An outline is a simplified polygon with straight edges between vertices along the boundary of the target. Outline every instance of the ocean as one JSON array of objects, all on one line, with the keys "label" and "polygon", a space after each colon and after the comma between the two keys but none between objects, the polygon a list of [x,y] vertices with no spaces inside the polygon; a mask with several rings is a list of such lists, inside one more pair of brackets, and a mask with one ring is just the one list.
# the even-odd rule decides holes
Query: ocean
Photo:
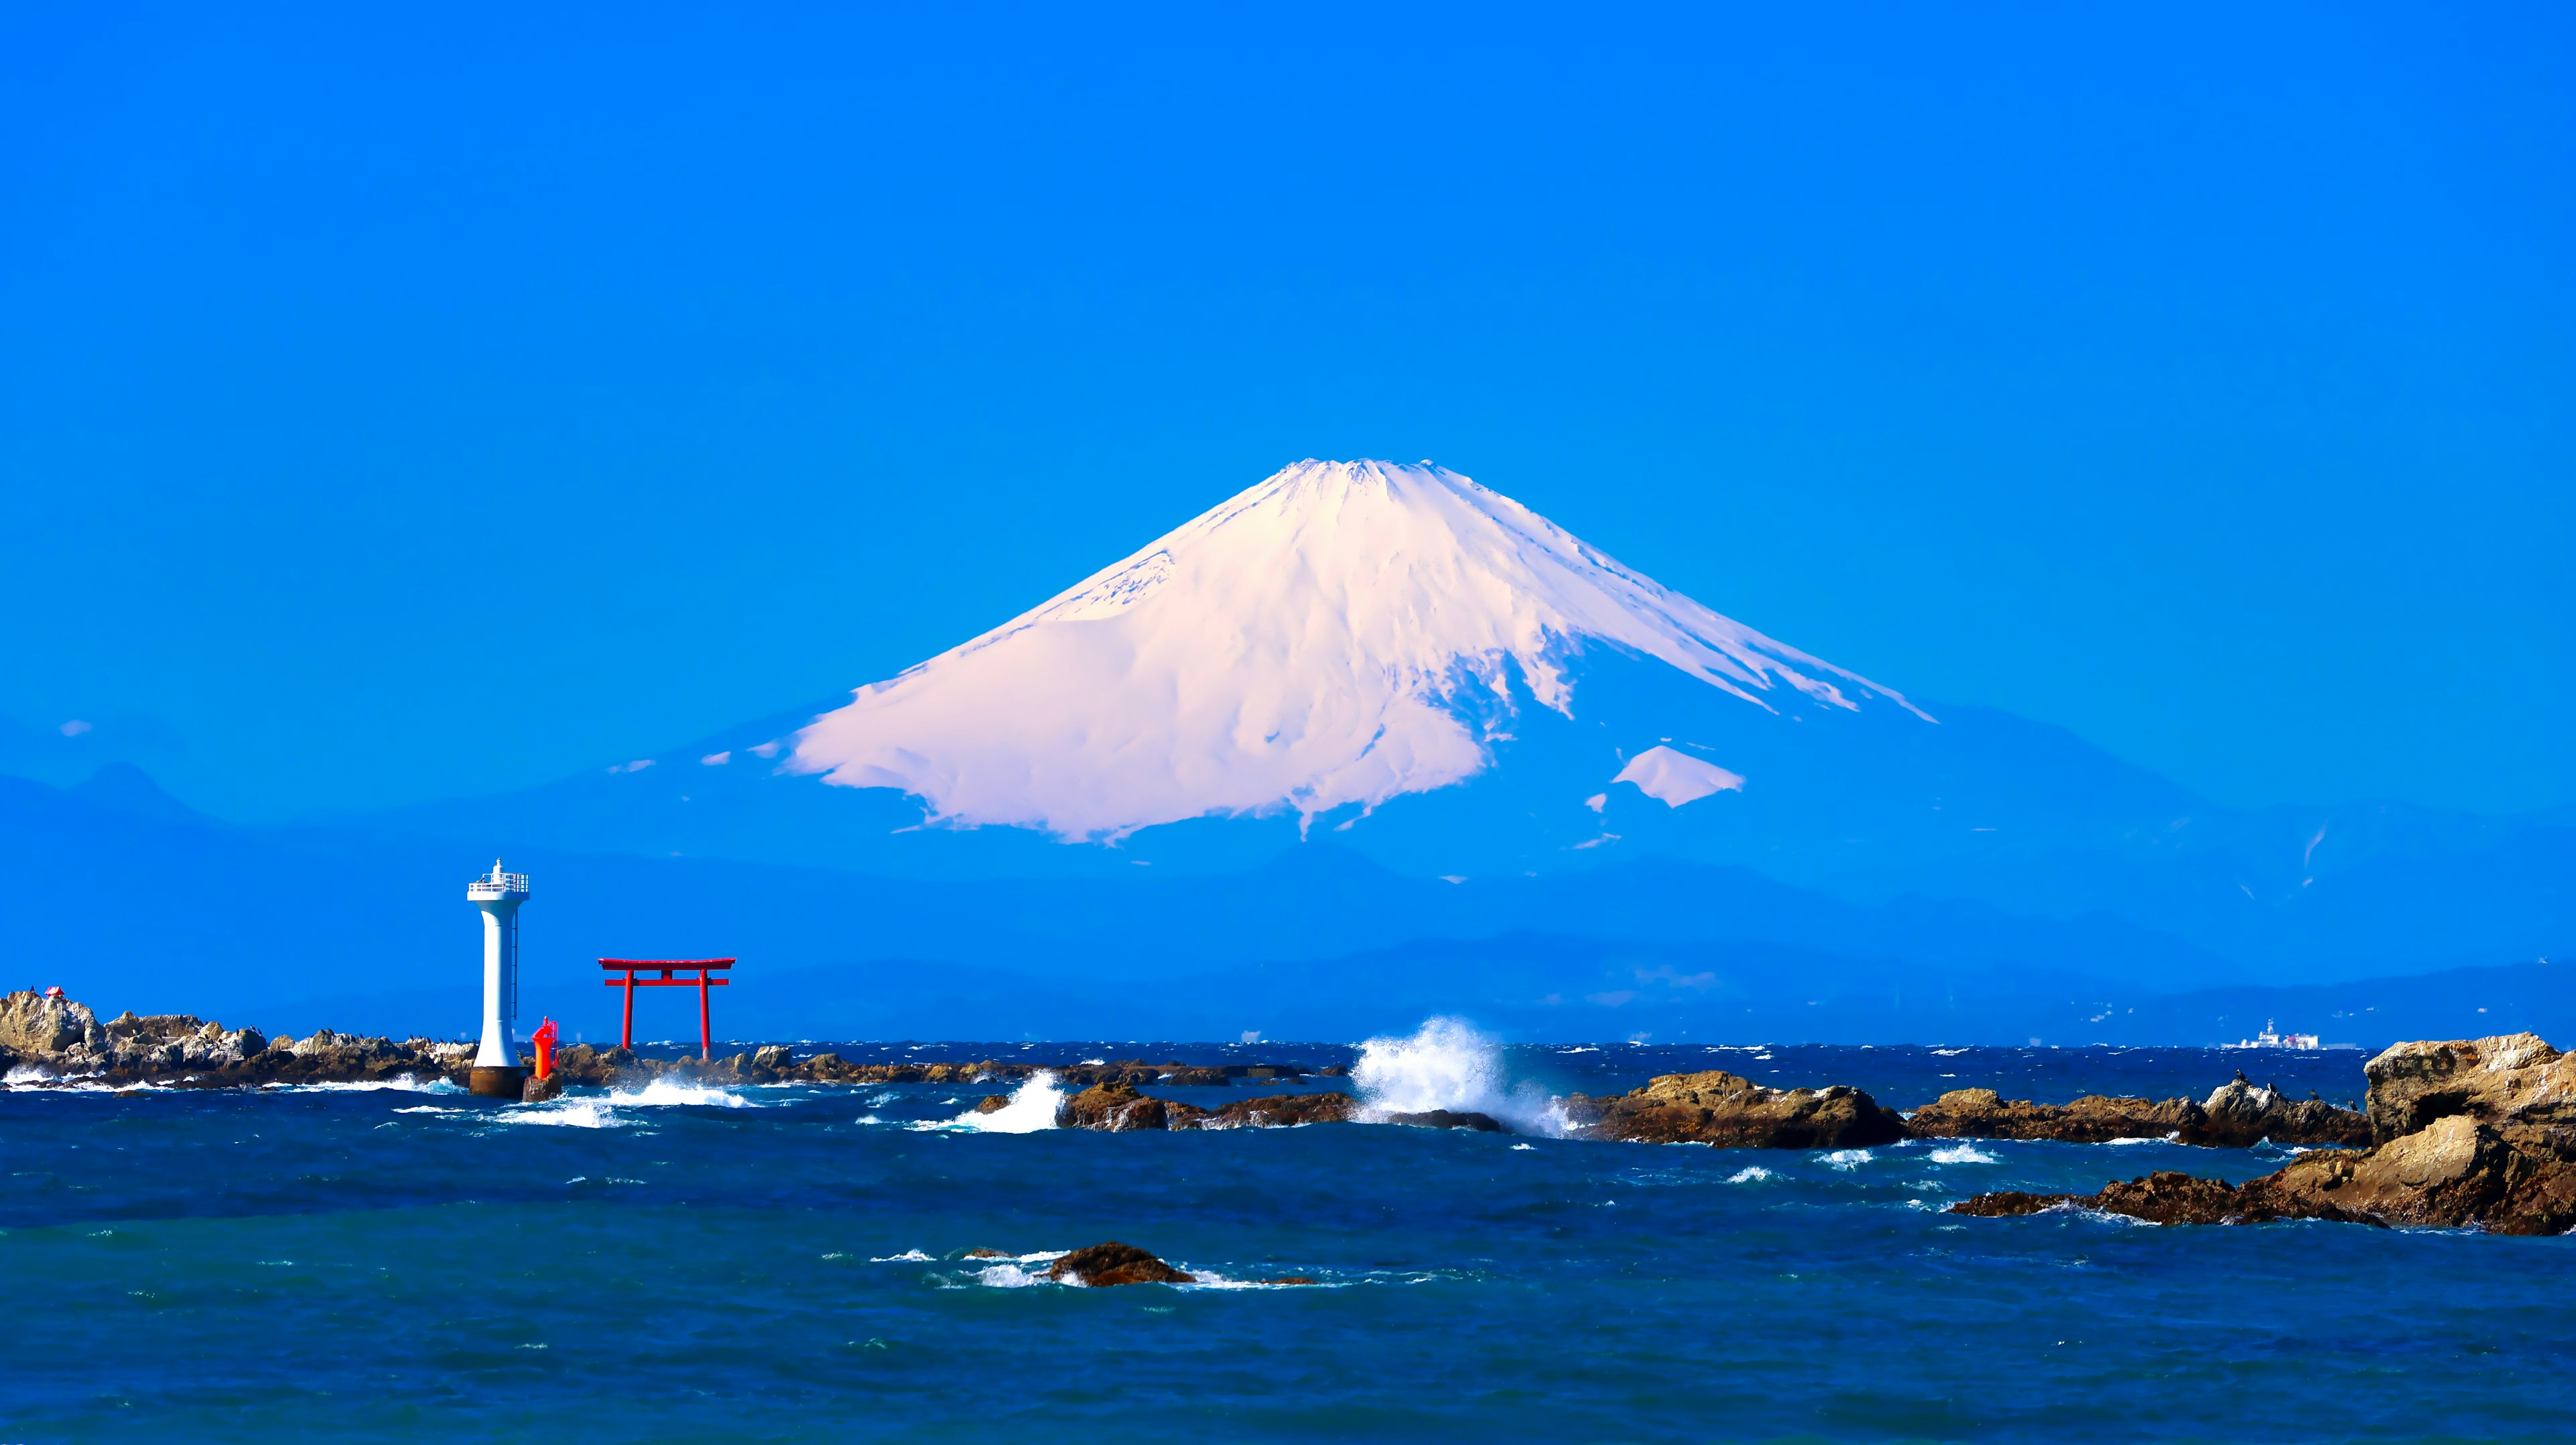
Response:
[{"label": "ocean", "polygon": [[[1487,1108],[1532,1132],[1510,1135],[1359,1125],[1165,1134],[1053,1130],[1048,1085],[1032,1081],[1001,1114],[975,1115],[976,1086],[645,1088],[500,1107],[446,1089],[312,1088],[248,1092],[12,1090],[0,1095],[0,1301],[11,1324],[0,1432],[5,1441],[971,1441],[2568,1440],[2576,1429],[2576,1241],[2314,1224],[2168,1229],[2068,1212],[2000,1221],[1944,1215],[1942,1205],[1986,1189],[2081,1190],[2162,1168],[2240,1179],[2276,1168],[2286,1151],[1956,1140],[1823,1153],[1595,1143],[1546,1136],[1550,1095],[1624,1091],[1656,1074],[1720,1066],[1771,1084],[1851,1083],[1902,1109],[1967,1085],[2055,1101],[2094,1091],[2201,1097],[2238,1069],[2296,1093],[2358,1100],[2365,1054],[2185,1050],[1486,1046],[1456,1034],[1379,1046],[1369,1077],[1395,1104]],[[849,1059],[1354,1063],[1354,1049],[1280,1044],[830,1045]],[[1203,1275],[1204,1285],[1078,1289],[1044,1282],[1046,1255],[1116,1238]],[[1280,1085],[1163,1090],[1206,1105]]]}]

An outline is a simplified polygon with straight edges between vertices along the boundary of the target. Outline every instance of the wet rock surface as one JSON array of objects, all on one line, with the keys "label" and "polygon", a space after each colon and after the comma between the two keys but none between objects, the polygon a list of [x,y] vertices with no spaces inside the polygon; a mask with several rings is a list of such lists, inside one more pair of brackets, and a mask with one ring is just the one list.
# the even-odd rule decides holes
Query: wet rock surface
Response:
[{"label": "wet rock surface", "polygon": [[1721,1070],[1660,1077],[1626,1095],[1599,1097],[1576,1094],[1567,1097],[1567,1113],[1584,1137],[1652,1143],[1700,1143],[1726,1147],[1828,1149],[1882,1145],[1907,1137],[1903,1120],[1863,1092],[1843,1086],[1788,1090],[1770,1089]]},{"label": "wet rock surface", "polygon": [[1067,1253],[1051,1263],[1047,1277],[1060,1281],[1072,1280],[1090,1288],[1147,1283],[1188,1284],[1197,1282],[1193,1276],[1177,1269],[1143,1249],[1117,1241],[1110,1241]]},{"label": "wet rock surface", "polygon": [[2236,1185],[2169,1171],[2110,1185],[2092,1195],[1991,1192],[1953,1206],[1953,1212],[1993,1217],[2030,1214],[2061,1207],[2084,1208],[2167,1224],[2244,1224],[2286,1219],[2312,1219],[2386,1226],[2474,1228],[2505,1235],[2564,1234],[2576,1228],[2576,1127],[2565,1126],[2565,1059],[2532,1035],[2398,1046],[2372,1061],[2368,1118],[2374,1126],[2420,1125],[2365,1148],[2331,1148],[2305,1153],[2274,1173]]}]

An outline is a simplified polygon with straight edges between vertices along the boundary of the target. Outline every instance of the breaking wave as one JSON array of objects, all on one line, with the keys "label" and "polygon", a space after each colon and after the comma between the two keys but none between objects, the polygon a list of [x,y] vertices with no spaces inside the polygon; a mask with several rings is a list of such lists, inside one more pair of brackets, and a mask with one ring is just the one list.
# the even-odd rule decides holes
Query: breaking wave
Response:
[{"label": "breaking wave", "polygon": [[536,1105],[510,1107],[493,1116],[492,1122],[519,1125],[544,1125],[586,1128],[609,1128],[624,1127],[634,1122],[616,1115],[603,1101],[587,1098],[567,1098]]},{"label": "breaking wave", "polygon": [[912,1126],[919,1129],[948,1129],[1015,1134],[1055,1129],[1058,1109],[1066,1094],[1053,1073],[1043,1070],[1034,1073],[1011,1093],[1008,1104],[993,1113],[969,1111],[950,1120],[926,1122]]},{"label": "breaking wave", "polygon": [[750,1101],[720,1088],[682,1082],[666,1075],[653,1078],[640,1090],[614,1089],[607,1095],[604,1102],[612,1106],[666,1107],[671,1106],[708,1106],[739,1109],[753,1106]]},{"label": "breaking wave", "polygon": [[1530,1081],[1508,1084],[1501,1044],[1460,1019],[1435,1016],[1408,1037],[1379,1037],[1364,1041],[1350,1078],[1361,1103],[1359,1119],[1376,1123],[1389,1115],[1443,1110],[1484,1113],[1523,1133],[1563,1137],[1570,1129],[1562,1105]]},{"label": "breaking wave", "polygon": [[1990,1164],[1998,1162],[1997,1156],[1983,1151],[1973,1144],[1963,1143],[1933,1149],[1928,1156],[1931,1162],[1943,1164],[1973,1163]]}]

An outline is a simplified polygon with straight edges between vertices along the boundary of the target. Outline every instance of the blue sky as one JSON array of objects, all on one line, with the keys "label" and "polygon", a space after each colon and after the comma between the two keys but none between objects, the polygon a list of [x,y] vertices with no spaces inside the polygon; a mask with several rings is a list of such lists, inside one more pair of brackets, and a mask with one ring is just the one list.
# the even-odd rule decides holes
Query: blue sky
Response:
[{"label": "blue sky", "polygon": [[644,752],[883,676],[1022,609],[1288,461],[1310,455],[1439,459],[1722,611],[1911,693],[2042,717],[2230,803],[2389,797],[2502,811],[2574,801],[2576,314],[2576,25],[2560,7],[1755,8],[763,11],[437,7],[209,12],[20,7],[0,33],[0,594],[13,621],[0,712],[38,728],[81,717],[205,808],[249,819],[520,786]]}]

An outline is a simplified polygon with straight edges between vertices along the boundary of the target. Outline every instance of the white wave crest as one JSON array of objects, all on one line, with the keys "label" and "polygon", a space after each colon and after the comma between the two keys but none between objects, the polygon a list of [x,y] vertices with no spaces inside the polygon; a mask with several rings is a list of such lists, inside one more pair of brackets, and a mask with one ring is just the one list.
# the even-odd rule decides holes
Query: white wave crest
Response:
[{"label": "white wave crest", "polygon": [[896,1255],[880,1257],[871,1257],[871,1262],[932,1262],[934,1257],[916,1248]]},{"label": "white wave crest", "polygon": [[1053,1073],[1041,1070],[1033,1074],[1013,1091],[1007,1105],[992,1113],[967,1112],[947,1121],[933,1121],[912,1126],[923,1129],[945,1129],[1014,1134],[1036,1132],[1056,1128],[1057,1110],[1066,1096]]},{"label": "white wave crest", "polygon": [[1963,1143],[1935,1149],[1928,1156],[1931,1162],[1942,1164],[1958,1164],[1963,1163],[1990,1164],[1998,1162],[1997,1157],[1983,1151],[1972,1144]]},{"label": "white wave crest", "polygon": [[2179,1140],[2179,1131],[2174,1131],[2162,1136],[2148,1137],[2124,1137],[2106,1141],[2109,1145],[2124,1146],[2175,1142]]},{"label": "white wave crest", "polygon": [[1561,1137],[1570,1131],[1562,1105],[1529,1082],[1508,1087],[1501,1044],[1456,1018],[1429,1018],[1411,1037],[1375,1037],[1364,1042],[1350,1077],[1362,1104],[1357,1116],[1364,1122],[1382,1122],[1388,1115],[1446,1110],[1487,1114],[1524,1133]]},{"label": "white wave crest", "polygon": [[433,1077],[425,1080],[412,1074],[383,1080],[321,1081],[297,1084],[269,1083],[264,1088],[327,1092],[358,1092],[397,1091],[439,1094],[460,1094],[468,1092],[446,1077]]},{"label": "white wave crest", "polygon": [[1872,1161],[1874,1156],[1868,1149],[1847,1149],[1828,1152],[1822,1156],[1822,1162],[1838,1170],[1848,1172]]},{"label": "white wave crest", "polygon": [[1760,1166],[1747,1166],[1728,1178],[1726,1182],[1737,1184],[1761,1182],[1773,1177],[1772,1171]]},{"label": "white wave crest", "polygon": [[979,1269],[975,1276],[978,1282],[989,1287],[1004,1288],[1017,1288],[1060,1283],[1049,1278],[1044,1271],[1032,1271],[1016,1263],[1005,1262]]},{"label": "white wave crest", "polygon": [[750,1101],[725,1090],[686,1082],[665,1075],[652,1078],[641,1091],[613,1090],[606,1096],[605,1103],[612,1106],[666,1107],[673,1106],[707,1106],[739,1109],[753,1106]]}]

